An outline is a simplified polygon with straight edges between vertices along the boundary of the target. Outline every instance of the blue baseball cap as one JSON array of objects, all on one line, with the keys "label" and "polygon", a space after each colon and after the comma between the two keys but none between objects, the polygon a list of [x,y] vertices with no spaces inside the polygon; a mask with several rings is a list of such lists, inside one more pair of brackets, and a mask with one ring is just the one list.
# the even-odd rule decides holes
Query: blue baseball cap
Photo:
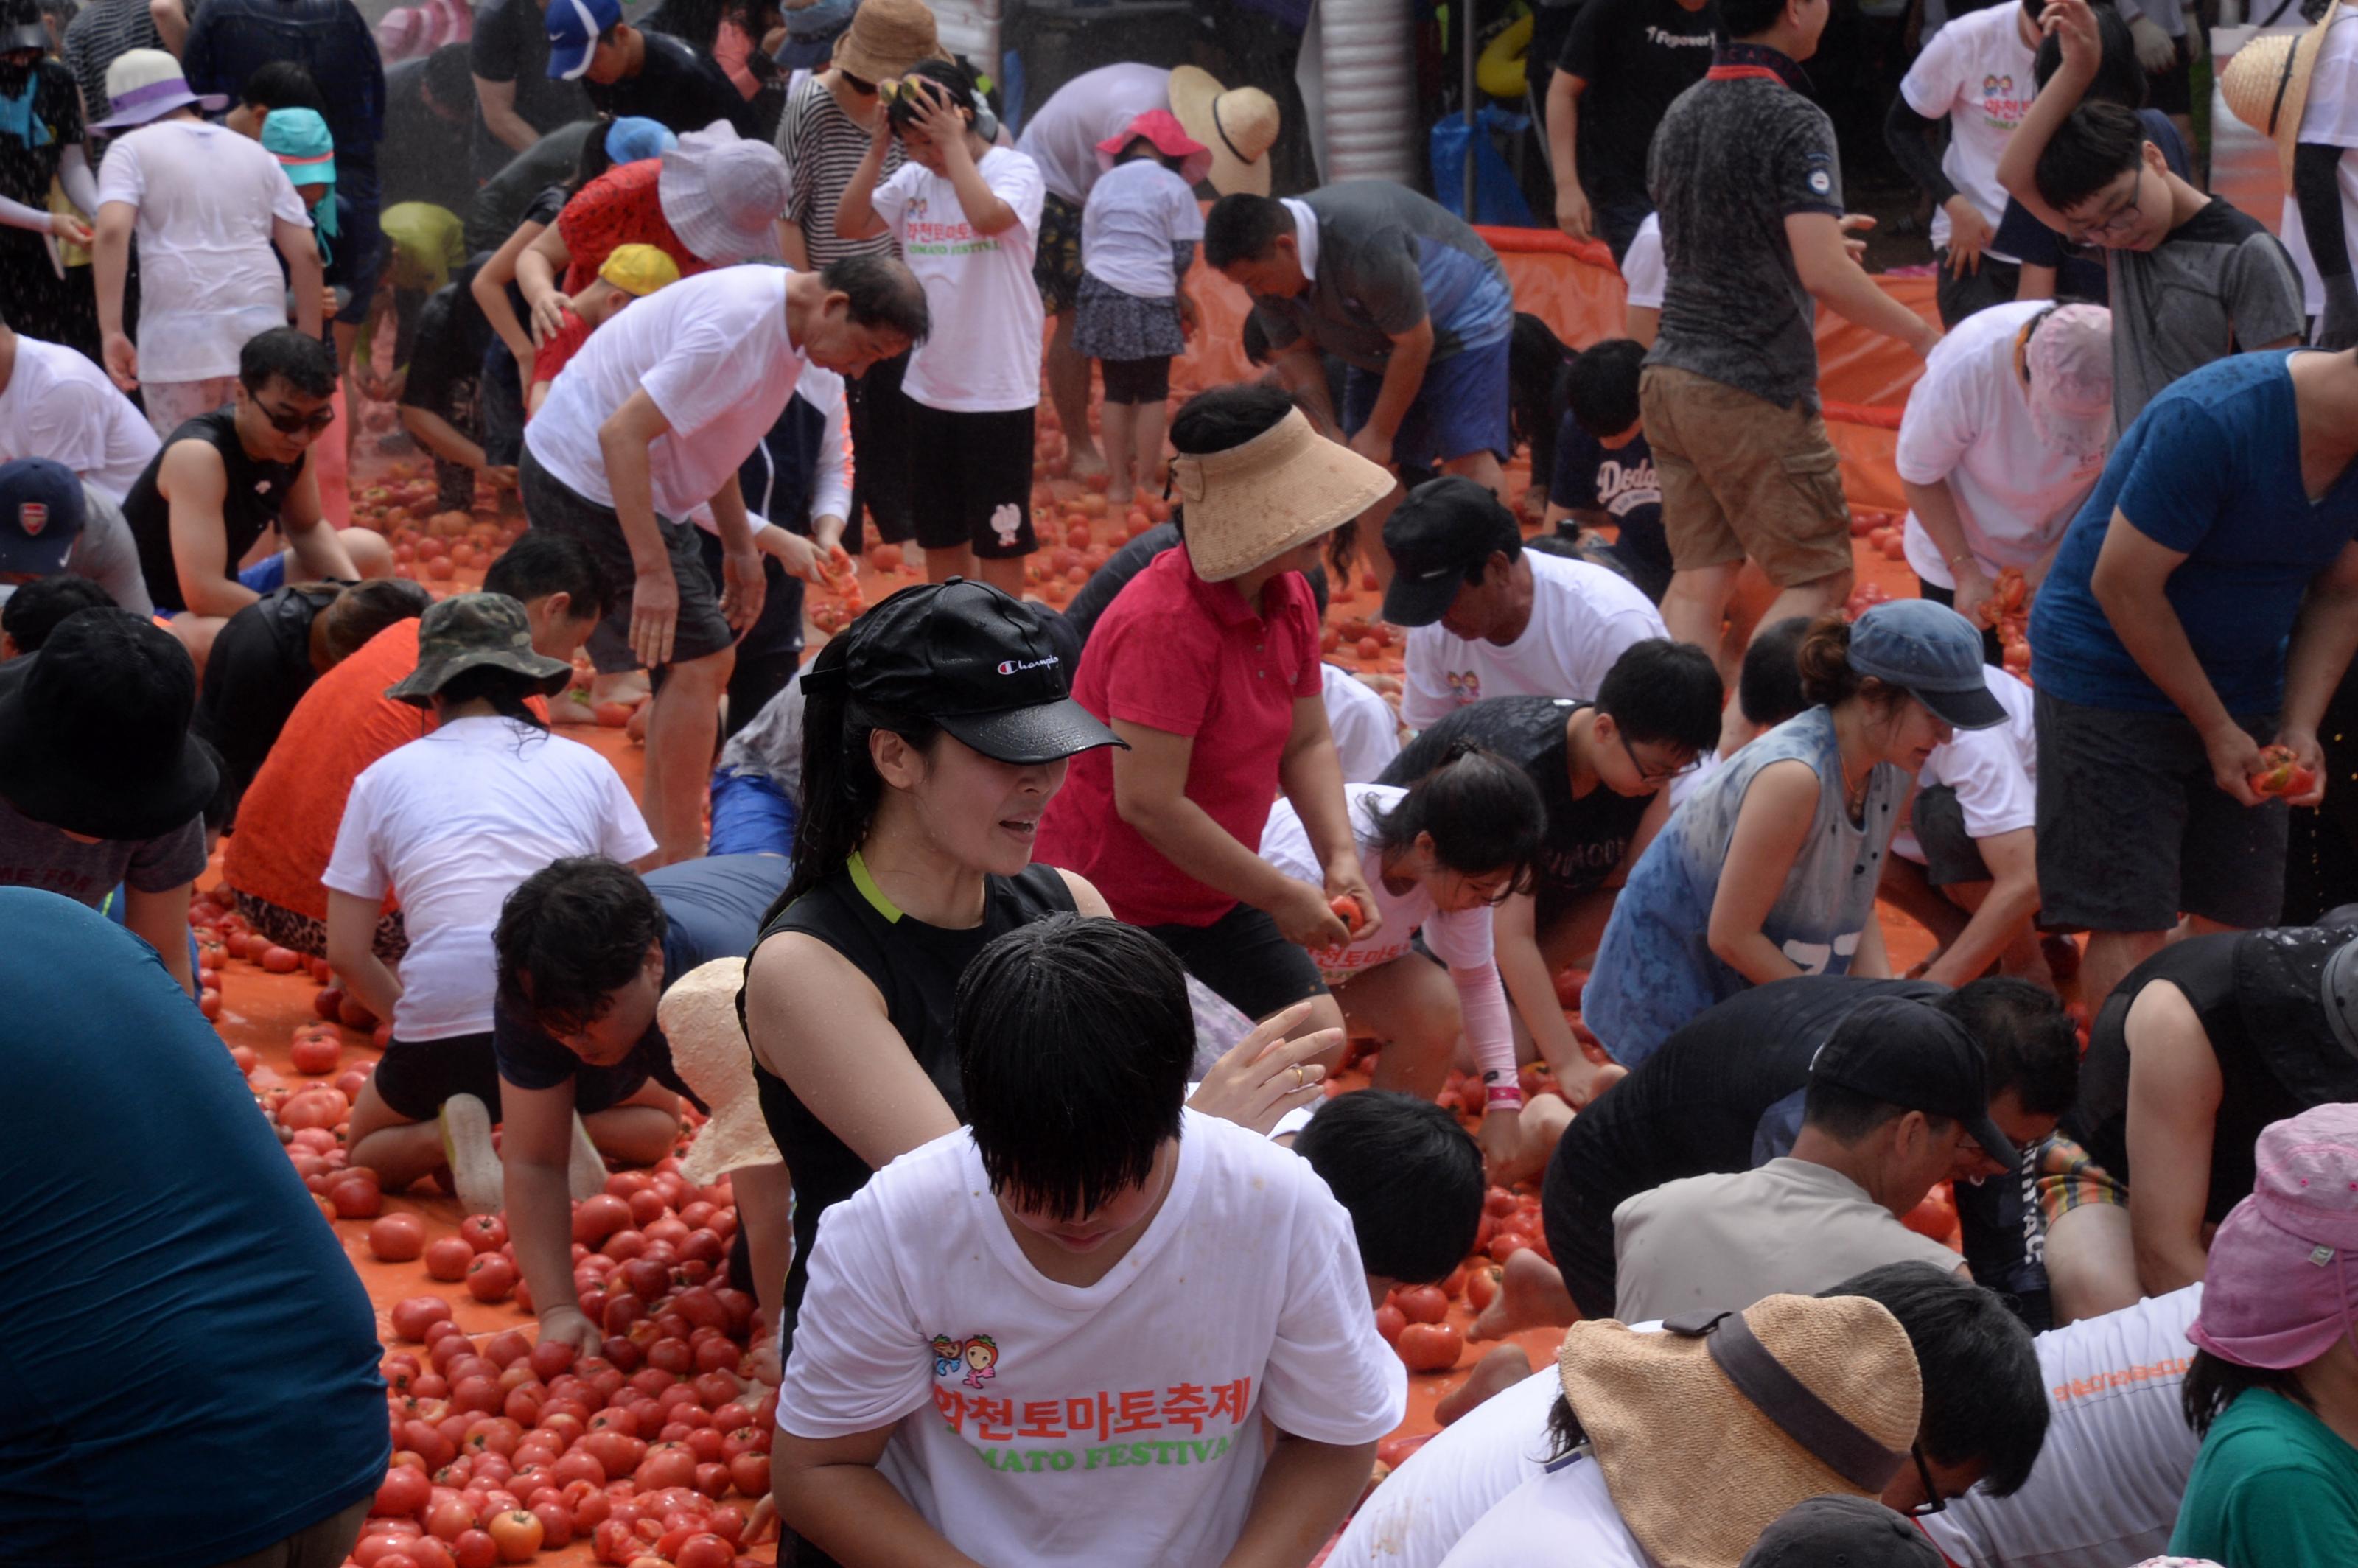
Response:
[{"label": "blue baseball cap", "polygon": [[546,35],[550,48],[546,71],[550,79],[570,81],[581,78],[587,71],[600,35],[623,20],[619,0],[549,0],[546,14]]},{"label": "blue baseball cap", "polygon": [[61,572],[84,521],[85,504],[80,481],[70,469],[48,459],[26,458],[0,464],[0,572],[46,578]]},{"label": "blue baseball cap", "polygon": [[604,144],[611,164],[618,166],[659,157],[677,144],[677,137],[670,129],[655,120],[639,116],[622,116],[614,120],[607,131]]},{"label": "blue baseball cap", "polygon": [[1959,730],[1981,730],[2005,722],[2008,713],[1988,688],[1981,632],[1953,609],[1924,599],[1903,599],[1875,605],[1851,625],[1846,661],[1854,670],[1902,687],[1941,719]]}]

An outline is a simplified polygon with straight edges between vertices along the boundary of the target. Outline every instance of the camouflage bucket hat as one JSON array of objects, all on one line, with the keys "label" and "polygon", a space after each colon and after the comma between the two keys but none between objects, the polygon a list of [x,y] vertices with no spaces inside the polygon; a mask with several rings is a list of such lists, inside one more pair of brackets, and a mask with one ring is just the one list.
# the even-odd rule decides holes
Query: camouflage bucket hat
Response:
[{"label": "camouflage bucket hat", "polygon": [[524,604],[508,595],[478,592],[454,595],[433,605],[422,619],[418,632],[418,662],[412,675],[384,691],[387,697],[424,707],[456,676],[469,670],[488,666],[510,671],[531,681],[541,695],[555,696],[569,683],[573,667],[567,662],[540,654],[532,648],[530,622]]}]

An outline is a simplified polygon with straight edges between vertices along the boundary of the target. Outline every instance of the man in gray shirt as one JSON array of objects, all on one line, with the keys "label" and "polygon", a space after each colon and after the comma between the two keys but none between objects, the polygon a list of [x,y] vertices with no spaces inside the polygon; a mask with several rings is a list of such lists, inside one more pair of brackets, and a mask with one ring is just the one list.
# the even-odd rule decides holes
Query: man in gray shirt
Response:
[{"label": "man in gray shirt", "polygon": [[46,459],[19,459],[0,464],[0,598],[15,587],[61,572],[95,581],[118,607],[144,616],[153,612],[133,536],[116,503],[60,464]]},{"label": "man in gray shirt", "polygon": [[2019,1154],[1989,1118],[1985,1054],[1963,1023],[1920,1000],[1895,997],[1869,1000],[1850,1011],[1812,1061],[1801,1130],[1790,1154],[1743,1173],[1687,1177],[1626,1200],[1616,1212],[1616,1318],[1637,1322],[1698,1311],[1740,1310],[1768,1293],[1811,1293],[1879,1264],[1922,1260],[1963,1273],[1959,1255],[1900,1223],[1940,1180],[2000,1173],[2016,1166]]}]

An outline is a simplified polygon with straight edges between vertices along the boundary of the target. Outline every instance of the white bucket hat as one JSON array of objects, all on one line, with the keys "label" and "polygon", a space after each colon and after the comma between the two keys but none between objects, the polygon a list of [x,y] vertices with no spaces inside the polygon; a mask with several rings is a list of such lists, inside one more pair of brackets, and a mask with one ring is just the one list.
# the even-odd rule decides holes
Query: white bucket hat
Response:
[{"label": "white bucket hat", "polygon": [[676,236],[698,257],[716,266],[784,259],[774,226],[786,207],[790,175],[783,156],[769,143],[740,138],[727,122],[716,122],[701,131],[687,133],[662,155],[657,193],[664,216]]}]

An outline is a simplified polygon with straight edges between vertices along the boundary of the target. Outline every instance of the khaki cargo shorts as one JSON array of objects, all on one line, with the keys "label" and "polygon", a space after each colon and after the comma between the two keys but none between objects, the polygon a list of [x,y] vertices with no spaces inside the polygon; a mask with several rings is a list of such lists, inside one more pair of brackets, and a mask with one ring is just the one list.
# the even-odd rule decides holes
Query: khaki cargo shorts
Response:
[{"label": "khaki cargo shorts", "polygon": [[1683,571],[1729,565],[1750,557],[1772,584],[1781,589],[1818,581],[1853,569],[1849,516],[1839,477],[1839,460],[1818,413],[1798,405],[1787,409],[1757,395],[1680,368],[1649,364],[1641,373],[1640,396],[1645,432],[1653,453],[1661,489],[1662,518],[1675,568]]}]

